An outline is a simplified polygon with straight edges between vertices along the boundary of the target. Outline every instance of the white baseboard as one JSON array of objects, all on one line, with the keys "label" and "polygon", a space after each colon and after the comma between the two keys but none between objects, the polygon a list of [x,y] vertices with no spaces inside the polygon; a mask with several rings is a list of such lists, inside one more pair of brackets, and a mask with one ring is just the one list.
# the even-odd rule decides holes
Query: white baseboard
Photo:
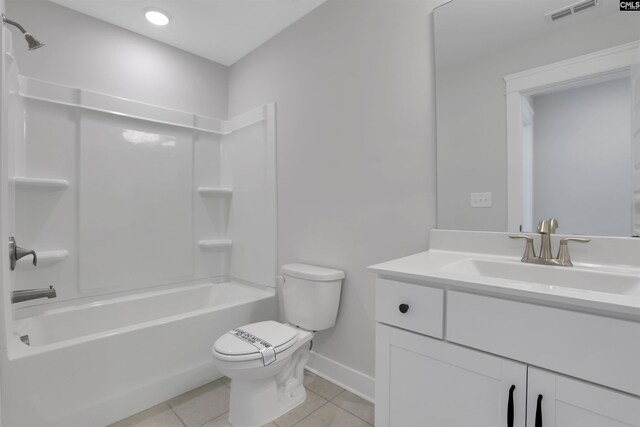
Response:
[{"label": "white baseboard", "polygon": [[307,370],[338,385],[370,402],[374,402],[375,379],[374,378],[354,369],[344,365],[318,353],[311,351],[309,359],[306,368]]}]

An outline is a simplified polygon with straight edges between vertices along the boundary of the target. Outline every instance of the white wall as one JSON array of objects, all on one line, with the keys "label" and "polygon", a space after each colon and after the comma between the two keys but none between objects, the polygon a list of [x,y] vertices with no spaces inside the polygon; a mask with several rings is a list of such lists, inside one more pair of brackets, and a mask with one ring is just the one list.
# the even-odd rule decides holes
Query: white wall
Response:
[{"label": "white wall", "polygon": [[8,0],[7,5],[7,16],[20,23],[37,38],[46,43],[45,47],[29,52],[17,29],[13,30],[17,58],[21,74],[62,84],[100,92],[175,109],[223,119],[226,118],[227,100],[227,76],[228,68],[224,66],[74,11],[45,0]]},{"label": "white wall", "polygon": [[[545,37],[490,55],[445,69],[437,69],[438,195],[438,228],[451,229],[502,231],[507,230],[507,175],[505,86],[503,76],[520,71],[618,45],[640,39],[640,27],[637,15],[629,13],[618,13],[589,24],[570,27],[558,32],[549,32]],[[493,208],[470,208],[470,192],[493,192]]]},{"label": "white wall", "polygon": [[365,270],[367,265],[427,249],[427,231],[435,225],[435,153],[431,11],[435,1],[378,1],[330,0],[232,66],[229,77],[229,116],[270,101],[277,101],[278,159],[278,251],[280,264],[299,261],[342,269],[347,271],[336,328],[318,333],[314,341],[314,351],[321,356],[312,358],[310,365],[330,376],[341,373],[340,380],[372,397],[374,368],[374,276]]},{"label": "white wall", "polygon": [[533,97],[534,118],[533,141],[533,208],[533,221],[554,217],[560,222],[558,232],[565,234],[578,234],[631,236],[631,176],[630,119],[630,80],[625,78]]}]

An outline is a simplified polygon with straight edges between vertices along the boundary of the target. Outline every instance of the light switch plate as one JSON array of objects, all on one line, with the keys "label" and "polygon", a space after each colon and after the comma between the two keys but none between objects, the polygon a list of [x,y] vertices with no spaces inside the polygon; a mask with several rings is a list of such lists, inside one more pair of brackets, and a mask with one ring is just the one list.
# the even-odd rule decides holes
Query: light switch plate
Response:
[{"label": "light switch plate", "polygon": [[471,193],[470,198],[470,206],[473,208],[483,208],[492,207],[492,192],[483,192],[481,193]]}]

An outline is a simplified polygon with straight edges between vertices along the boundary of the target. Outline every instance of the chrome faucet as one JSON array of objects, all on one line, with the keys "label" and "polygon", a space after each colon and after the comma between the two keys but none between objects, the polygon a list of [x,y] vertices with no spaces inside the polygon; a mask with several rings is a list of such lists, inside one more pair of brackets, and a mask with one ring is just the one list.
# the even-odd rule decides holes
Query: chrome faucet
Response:
[{"label": "chrome faucet", "polygon": [[40,289],[35,289],[21,290],[13,291],[11,295],[12,303],[16,303],[21,302],[42,298],[55,298],[57,295],[55,290],[52,285],[48,288]]},{"label": "chrome faucet", "polygon": [[538,224],[537,231],[541,236],[540,255],[536,256],[533,240],[533,237],[526,235],[510,235],[509,237],[513,239],[525,239],[526,243],[525,250],[521,261],[527,263],[561,266],[573,266],[568,249],[568,242],[588,243],[590,239],[584,238],[570,237],[561,239],[557,256],[553,258],[551,246],[551,234],[554,234],[558,226],[558,221],[554,218],[551,219],[542,221]]}]

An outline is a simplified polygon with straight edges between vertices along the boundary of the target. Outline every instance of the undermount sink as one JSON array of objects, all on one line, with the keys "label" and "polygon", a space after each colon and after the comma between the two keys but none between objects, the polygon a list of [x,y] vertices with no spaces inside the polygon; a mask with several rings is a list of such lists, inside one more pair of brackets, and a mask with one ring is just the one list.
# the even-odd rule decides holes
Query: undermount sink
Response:
[{"label": "undermount sink", "polygon": [[635,296],[640,296],[640,277],[635,275],[619,273],[598,271],[573,267],[560,267],[529,264],[513,261],[503,261],[467,258],[452,263],[443,267],[441,271],[485,278],[504,279],[517,282],[522,282],[612,294]]}]

